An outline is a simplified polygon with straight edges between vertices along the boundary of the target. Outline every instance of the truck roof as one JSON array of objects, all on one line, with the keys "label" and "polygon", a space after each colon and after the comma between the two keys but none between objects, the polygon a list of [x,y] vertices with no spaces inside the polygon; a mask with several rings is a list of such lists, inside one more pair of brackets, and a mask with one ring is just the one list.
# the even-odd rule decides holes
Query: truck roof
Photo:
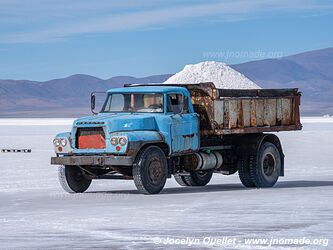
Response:
[{"label": "truck roof", "polygon": [[150,86],[144,85],[146,86],[137,86],[127,87],[117,88],[111,89],[106,92],[111,93],[120,93],[118,92],[125,93],[148,93],[146,92],[153,93],[160,93],[179,92],[187,92],[186,88],[185,88],[181,86],[171,86],[165,85],[167,86],[160,85],[156,85]]}]

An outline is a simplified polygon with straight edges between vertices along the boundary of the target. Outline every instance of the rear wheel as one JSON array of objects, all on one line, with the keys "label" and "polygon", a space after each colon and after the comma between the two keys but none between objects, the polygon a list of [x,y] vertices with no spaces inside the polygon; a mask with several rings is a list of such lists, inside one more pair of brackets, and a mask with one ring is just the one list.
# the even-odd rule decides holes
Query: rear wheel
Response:
[{"label": "rear wheel", "polygon": [[240,179],[242,183],[245,187],[254,187],[256,186],[252,180],[251,175],[250,177],[249,161],[247,157],[242,158],[238,159],[237,163],[238,173]]},{"label": "rear wheel", "polygon": [[60,166],[58,169],[58,178],[61,185],[64,190],[69,193],[81,193],[87,190],[89,187],[92,181],[91,179],[87,179],[84,175],[83,171],[78,167],[76,166]]},{"label": "rear wheel", "polygon": [[282,162],[281,159],[281,155],[278,149],[275,145],[270,142],[265,142],[261,145],[256,157],[250,157],[249,162],[249,167],[251,179],[257,188],[261,188],[270,187],[274,186],[278,179],[280,174]]},{"label": "rear wheel", "polygon": [[186,182],[183,175],[174,175],[174,177],[177,183],[181,186],[189,186]]},{"label": "rear wheel", "polygon": [[160,147],[156,146],[149,146],[143,149],[138,155],[135,163],[133,166],[133,176],[134,182],[139,192],[145,194],[156,194],[160,192],[163,188],[166,182],[167,176],[167,161],[164,153]]},{"label": "rear wheel", "polygon": [[259,188],[272,187],[277,181],[279,177],[282,165],[282,158],[281,154],[279,150],[273,143],[269,142],[265,142],[261,144],[261,145],[256,155],[252,155],[245,157],[239,159],[237,163],[239,177],[242,183],[246,187],[255,187]]},{"label": "rear wheel", "polygon": [[189,186],[203,186],[207,185],[210,181],[212,177],[213,173],[213,170],[208,170],[210,171],[201,171],[191,172],[189,176],[185,176],[185,179]]},{"label": "rear wheel", "polygon": [[175,179],[178,184],[182,186],[203,186],[207,185],[210,181],[212,177],[213,173],[213,170],[208,170],[210,171],[202,171],[190,172],[189,175],[175,175]]}]

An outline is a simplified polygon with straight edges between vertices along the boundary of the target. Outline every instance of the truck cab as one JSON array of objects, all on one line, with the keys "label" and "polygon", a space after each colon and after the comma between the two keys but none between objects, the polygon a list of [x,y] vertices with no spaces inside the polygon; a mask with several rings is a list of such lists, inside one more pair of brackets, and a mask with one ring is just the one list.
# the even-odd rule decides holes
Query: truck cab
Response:
[{"label": "truck cab", "polygon": [[[167,165],[167,159],[173,156],[193,153],[198,151],[200,147],[199,138],[199,119],[193,108],[188,90],[184,87],[170,86],[141,86],[110,89],[107,93],[107,97],[101,110],[95,115],[80,118],[74,121],[71,132],[59,133],[54,140],[54,149],[57,156],[52,158],[52,164],[63,165],[59,171],[63,186],[68,192],[81,192],[85,188],[74,190],[66,179],[70,178],[68,172],[82,172],[82,176],[94,173],[95,168],[97,172],[108,173],[115,169],[126,178],[133,178],[133,165],[137,164],[139,154],[153,147],[153,151],[164,155],[165,161],[162,165]],[[164,178],[170,175],[171,170],[166,166],[161,166],[165,169],[160,170],[155,167],[156,171],[160,171]],[[95,98],[92,98],[92,106],[94,106]]]},{"label": "truck cab", "polygon": [[[65,137],[61,134],[57,135],[57,138],[68,139],[69,147],[62,148],[61,145],[55,148],[56,153],[62,155],[72,154],[77,155],[105,154],[128,155],[130,149],[135,150],[130,145],[135,145],[140,142],[140,147],[150,143],[156,142],[165,143],[169,155],[186,152],[195,151],[199,149],[198,125],[198,115],[194,112],[188,91],[184,88],[180,87],[130,87],[128,88],[119,88],[113,89],[107,92],[107,98],[100,112],[95,115],[80,118],[74,121],[71,133],[67,133]],[[141,149],[136,148],[135,152]]]}]

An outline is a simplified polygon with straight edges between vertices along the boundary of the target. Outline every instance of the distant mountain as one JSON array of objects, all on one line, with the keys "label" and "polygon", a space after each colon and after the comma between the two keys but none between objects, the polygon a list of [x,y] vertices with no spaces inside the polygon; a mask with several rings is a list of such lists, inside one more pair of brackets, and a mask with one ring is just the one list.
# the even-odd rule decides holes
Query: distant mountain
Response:
[{"label": "distant mountain", "polygon": [[[78,74],[63,78],[42,82],[23,80],[0,80],[0,117],[76,117],[82,115],[89,114],[89,99],[91,91],[104,91],[108,89],[123,86],[124,83],[159,83],[163,82],[171,76],[171,74],[157,75],[140,78],[128,76],[117,76],[105,80],[88,75]],[[301,107],[303,115],[320,115],[329,114],[333,115],[333,48],[328,48],[294,55],[277,59],[268,59],[249,62],[235,65],[230,66],[265,88],[281,88],[298,87],[303,94]]]},{"label": "distant mountain", "polygon": [[105,80],[88,75],[78,74],[63,78],[43,82],[22,80],[0,80],[0,117],[74,117],[82,115],[89,114],[90,93],[94,91],[105,91],[112,88],[123,86],[124,83],[159,83],[164,81],[169,78],[171,74],[160,75],[138,78],[127,76],[118,76]]}]

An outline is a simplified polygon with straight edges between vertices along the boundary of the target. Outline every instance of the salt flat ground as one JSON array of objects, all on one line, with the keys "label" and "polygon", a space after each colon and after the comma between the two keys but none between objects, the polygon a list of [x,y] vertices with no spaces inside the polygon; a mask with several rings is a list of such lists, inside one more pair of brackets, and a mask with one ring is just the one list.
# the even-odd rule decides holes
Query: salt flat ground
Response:
[{"label": "salt flat ground", "polygon": [[[209,185],[203,188],[189,187],[180,187],[173,179],[169,179],[162,194],[149,196],[138,194],[132,181],[112,180],[96,180],[85,194],[67,194],[60,188],[57,178],[57,167],[49,165],[52,154],[52,138],[58,132],[69,130],[72,121],[64,119],[37,120],[17,119],[0,119],[0,148],[31,148],[33,153],[0,153],[0,248],[90,248],[94,247],[116,249],[174,249],[178,248],[185,249],[223,248],[232,249],[333,249],[333,168],[332,164],[333,148],[333,119],[326,118],[308,118],[303,120],[304,130],[297,132],[283,132],[278,134],[282,142],[286,157],[285,177],[281,178],[276,186],[270,189],[246,189],[241,185],[237,175],[229,176],[215,175]],[[329,240],[327,247],[316,245],[292,245],[258,246],[245,244],[245,239],[251,238],[286,239],[304,237],[314,240],[319,239]],[[203,241],[204,237],[215,239],[235,239],[236,243],[226,246],[219,243],[209,245]],[[177,239],[200,239],[199,243],[189,247],[189,242],[175,245]]]}]

